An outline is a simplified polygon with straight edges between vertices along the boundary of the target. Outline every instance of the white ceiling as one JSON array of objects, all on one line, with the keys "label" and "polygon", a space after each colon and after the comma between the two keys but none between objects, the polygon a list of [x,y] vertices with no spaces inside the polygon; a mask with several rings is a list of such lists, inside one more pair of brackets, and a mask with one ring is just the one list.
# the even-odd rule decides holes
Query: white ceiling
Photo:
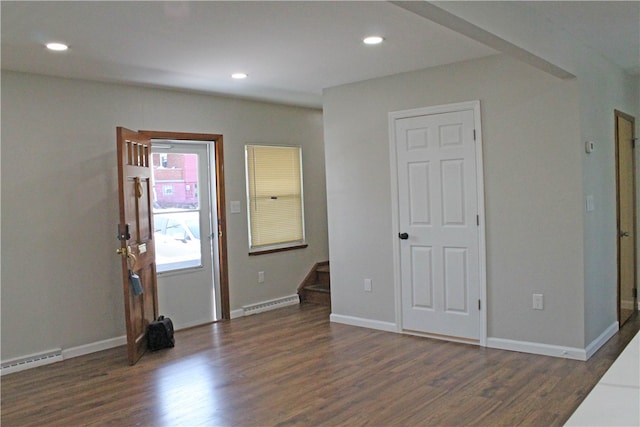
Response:
[{"label": "white ceiling", "polygon": [[[306,106],[320,107],[323,88],[496,54],[497,51],[390,3],[379,1],[212,2],[52,2],[2,2],[1,41],[2,69],[92,80],[137,84],[235,96]],[[640,2],[529,2],[541,13],[628,71],[640,71]],[[68,43],[71,49],[62,53],[48,52],[43,45],[51,40]],[[361,41],[363,36],[380,33],[386,40],[379,46],[365,46]],[[244,71],[250,75],[243,81],[231,80],[230,73]]]},{"label": "white ceiling", "polygon": [[564,30],[578,39],[583,44],[591,48],[617,65],[628,73],[634,75],[640,75],[640,1],[527,1],[527,6],[531,7],[547,17],[555,26]]}]

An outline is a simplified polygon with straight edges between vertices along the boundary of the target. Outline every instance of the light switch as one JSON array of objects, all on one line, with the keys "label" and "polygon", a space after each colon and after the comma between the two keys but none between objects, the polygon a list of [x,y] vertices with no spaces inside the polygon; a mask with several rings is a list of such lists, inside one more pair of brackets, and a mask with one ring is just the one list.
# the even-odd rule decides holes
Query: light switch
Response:
[{"label": "light switch", "polygon": [[586,198],[586,210],[587,212],[591,212],[594,211],[594,196],[592,195],[588,195]]},{"label": "light switch", "polygon": [[533,304],[532,308],[536,310],[542,310],[544,309],[544,305],[543,294],[533,294]]},{"label": "light switch", "polygon": [[589,154],[593,153],[595,150],[595,142],[593,141],[586,141],[585,144],[585,152]]},{"label": "light switch", "polygon": [[241,211],[241,206],[240,201],[231,201],[230,203],[231,213],[240,213]]}]

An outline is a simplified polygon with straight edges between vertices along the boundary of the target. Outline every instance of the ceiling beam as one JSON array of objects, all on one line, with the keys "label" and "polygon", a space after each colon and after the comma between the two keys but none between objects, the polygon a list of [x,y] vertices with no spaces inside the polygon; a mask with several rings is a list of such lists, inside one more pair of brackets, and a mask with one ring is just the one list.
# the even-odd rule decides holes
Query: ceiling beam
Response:
[{"label": "ceiling beam", "polygon": [[[498,51],[515,58],[532,66],[561,79],[568,79],[576,76],[559,65],[553,63],[538,55],[472,23],[447,10],[426,1],[391,1],[392,4],[459,33],[488,46]],[[451,2],[459,4],[462,2]]]}]

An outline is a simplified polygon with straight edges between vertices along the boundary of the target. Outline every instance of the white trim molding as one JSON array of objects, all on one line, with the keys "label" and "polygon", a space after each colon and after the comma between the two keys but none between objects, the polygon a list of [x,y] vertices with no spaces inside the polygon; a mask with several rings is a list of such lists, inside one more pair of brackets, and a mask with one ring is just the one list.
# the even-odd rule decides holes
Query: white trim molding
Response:
[{"label": "white trim molding", "polygon": [[59,349],[55,349],[11,359],[1,362],[0,376],[58,362],[77,357],[121,346],[126,344],[126,336],[122,336],[70,348],[65,350]]},{"label": "white trim molding", "polygon": [[244,316],[244,311],[241,307],[240,309],[231,310],[230,315],[230,319],[234,319],[239,318]]},{"label": "white trim molding", "polygon": [[69,359],[105,350],[128,344],[127,342],[126,336],[122,336],[113,338],[92,343],[84,345],[73,347],[62,351],[63,360]]},{"label": "white trim molding", "polygon": [[26,355],[24,356],[10,359],[1,362],[0,369],[0,377],[8,374],[25,370],[58,362],[63,360],[62,349],[52,349],[39,353]]},{"label": "white trim molding", "polygon": [[389,332],[398,333],[398,328],[395,323],[361,318],[350,316],[334,314],[330,314],[330,322],[344,324],[354,326],[361,327]]},{"label": "white trim molding", "polygon": [[540,343],[513,340],[497,338],[487,338],[487,347],[492,348],[541,355],[557,357],[577,360],[586,361],[587,359],[585,350],[580,348],[570,347],[551,345]]},{"label": "white trim molding", "polygon": [[619,329],[618,321],[612,324],[595,339],[583,349],[579,348],[552,345],[532,342],[520,341],[497,338],[487,338],[487,347],[506,350],[522,352],[557,357],[586,361],[612,337],[616,334]]},{"label": "white trim molding", "polygon": [[587,346],[585,350],[586,354],[586,358],[588,359],[594,354],[612,337],[617,333],[619,329],[619,325],[618,321],[615,321],[599,336]]}]

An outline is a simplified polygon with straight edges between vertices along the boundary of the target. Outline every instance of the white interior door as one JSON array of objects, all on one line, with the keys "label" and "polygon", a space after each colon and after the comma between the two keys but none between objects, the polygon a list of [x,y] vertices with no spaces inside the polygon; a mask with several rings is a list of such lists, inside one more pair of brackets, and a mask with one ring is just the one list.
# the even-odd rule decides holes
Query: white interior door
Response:
[{"label": "white interior door", "polygon": [[481,267],[480,262],[480,216],[475,135],[475,112],[472,107],[462,110],[395,119],[395,145],[397,166],[400,267],[401,318],[403,330],[472,340],[480,340]]},{"label": "white interior door", "polygon": [[170,317],[178,329],[210,322],[220,318],[219,290],[216,286],[213,251],[216,239],[212,239],[213,200],[210,169],[211,153],[208,144],[163,141],[159,143],[152,142],[154,205],[154,236],[156,240],[156,254],[158,277],[158,298],[160,314]]}]

